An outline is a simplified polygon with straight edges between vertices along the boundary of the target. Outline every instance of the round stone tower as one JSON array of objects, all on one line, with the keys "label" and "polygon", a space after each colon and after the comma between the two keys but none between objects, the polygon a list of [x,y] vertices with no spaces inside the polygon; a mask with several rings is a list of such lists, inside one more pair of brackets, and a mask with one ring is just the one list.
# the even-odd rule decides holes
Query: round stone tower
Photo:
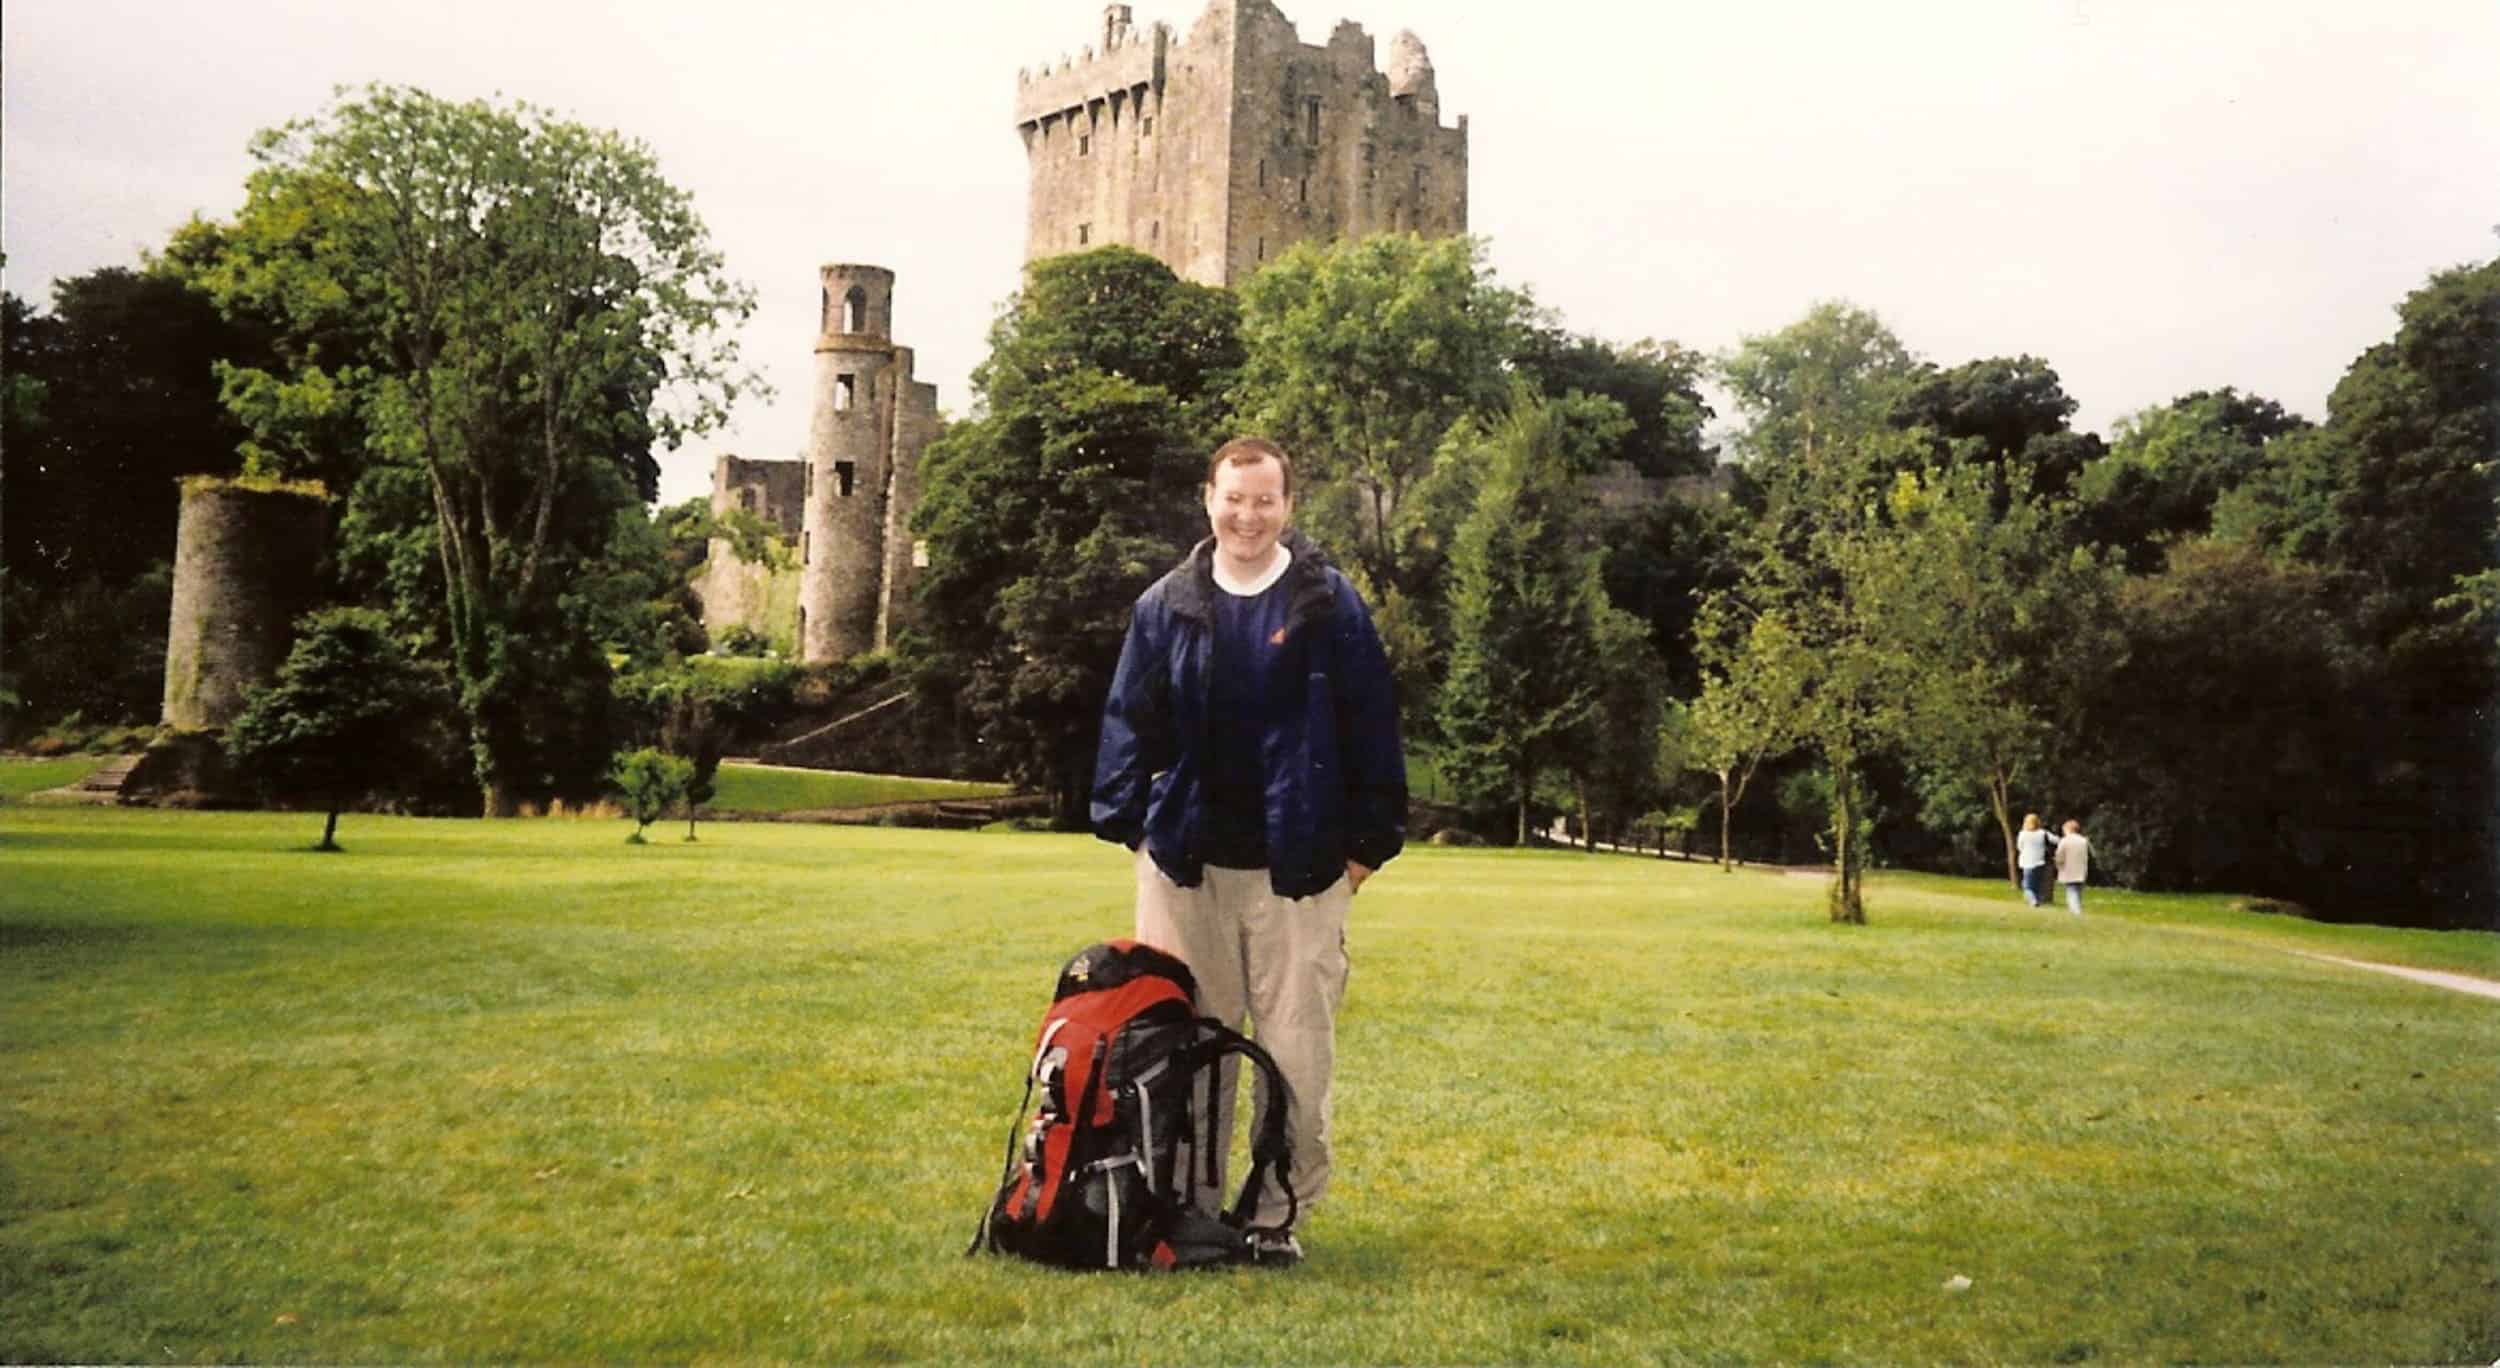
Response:
[{"label": "round stone tower", "polygon": [[224,728],[241,710],[246,690],[273,677],[290,647],[293,619],[309,605],[316,567],[327,535],[326,497],[317,486],[258,487],[205,479],[185,481],[180,508],[165,667],[163,723],[182,731]]},{"label": "round stone tower", "polygon": [[815,352],[813,410],[806,460],[799,637],[801,658],[808,661],[837,660],[875,648],[892,417],[892,271],[869,265],[831,264],[820,267],[823,315]]}]

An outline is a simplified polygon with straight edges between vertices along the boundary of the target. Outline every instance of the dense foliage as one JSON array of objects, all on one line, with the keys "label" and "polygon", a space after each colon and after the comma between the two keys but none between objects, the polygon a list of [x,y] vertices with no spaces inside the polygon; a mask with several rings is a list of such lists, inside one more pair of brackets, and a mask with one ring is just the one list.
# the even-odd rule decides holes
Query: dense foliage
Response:
[{"label": "dense foliage", "polygon": [[717,424],[740,385],[730,327],[752,309],[750,292],[728,280],[688,197],[662,177],[647,148],[524,105],[455,104],[412,90],[379,87],[259,138],[245,205],[230,224],[193,224],[168,259],[232,318],[257,321],[272,336],[271,355],[219,364],[223,400],[248,430],[247,464],[262,472],[317,476],[349,492],[347,574],[392,600],[404,629],[447,659],[458,682],[484,809],[505,814],[524,800],[594,791],[608,750],[606,640],[624,634],[631,654],[652,655],[689,644],[674,585],[638,567],[660,559],[642,510],[657,482],[652,449]]}]

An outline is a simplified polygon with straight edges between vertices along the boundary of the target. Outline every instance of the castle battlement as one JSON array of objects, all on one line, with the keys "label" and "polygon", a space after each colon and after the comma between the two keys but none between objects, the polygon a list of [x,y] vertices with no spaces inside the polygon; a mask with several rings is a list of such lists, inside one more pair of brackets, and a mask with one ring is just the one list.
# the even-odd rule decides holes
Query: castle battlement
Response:
[{"label": "castle battlement", "polygon": [[1403,29],[1383,45],[1351,18],[1334,23],[1324,43],[1307,43],[1274,0],[1207,0],[1184,46],[1173,25],[1136,26],[1127,3],[1103,8],[1100,29],[1079,58],[1018,73],[1016,123],[1029,161],[1027,259],[1117,243],[1154,255],[1188,279],[1225,286],[1245,279],[1296,241],[1356,238],[1375,233],[1463,234],[1467,227],[1467,120],[1444,125],[1433,66],[1419,37]]},{"label": "castle battlement", "polygon": [[1158,22],[1142,34],[1127,30],[1099,52],[1089,45],[1074,61],[1063,56],[1056,67],[1046,64],[1038,70],[1019,70],[1015,113],[1019,124],[1027,124],[1143,87],[1158,91],[1164,83],[1167,53],[1179,45],[1169,26]]}]

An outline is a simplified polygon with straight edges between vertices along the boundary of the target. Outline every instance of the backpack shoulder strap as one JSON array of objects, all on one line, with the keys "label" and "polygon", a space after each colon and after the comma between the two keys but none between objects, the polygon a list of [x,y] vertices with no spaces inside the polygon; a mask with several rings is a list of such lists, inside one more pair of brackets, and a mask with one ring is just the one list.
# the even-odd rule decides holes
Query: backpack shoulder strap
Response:
[{"label": "backpack shoulder strap", "polygon": [[1298,1216],[1299,1200],[1290,1182],[1291,1158],[1290,1111],[1297,1103],[1274,1057],[1253,1039],[1210,1017],[1198,1020],[1200,1040],[1188,1048],[1184,1067],[1191,1076],[1231,1055],[1245,1058],[1264,1077],[1270,1097],[1277,1100],[1250,1139],[1250,1168],[1236,1200],[1224,1219],[1237,1228],[1246,1228],[1267,1183],[1273,1181],[1287,1199],[1287,1218],[1279,1225],[1260,1229],[1289,1230]]}]

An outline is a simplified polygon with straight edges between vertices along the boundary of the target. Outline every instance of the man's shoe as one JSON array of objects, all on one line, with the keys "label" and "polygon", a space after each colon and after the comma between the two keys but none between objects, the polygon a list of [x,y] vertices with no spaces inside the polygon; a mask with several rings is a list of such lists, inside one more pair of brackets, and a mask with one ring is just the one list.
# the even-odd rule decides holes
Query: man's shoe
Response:
[{"label": "man's shoe", "polygon": [[1278,1267],[1291,1267],[1303,1261],[1304,1252],[1298,1240],[1290,1231],[1282,1232],[1256,1232],[1251,1237],[1252,1262],[1263,1266]]}]

